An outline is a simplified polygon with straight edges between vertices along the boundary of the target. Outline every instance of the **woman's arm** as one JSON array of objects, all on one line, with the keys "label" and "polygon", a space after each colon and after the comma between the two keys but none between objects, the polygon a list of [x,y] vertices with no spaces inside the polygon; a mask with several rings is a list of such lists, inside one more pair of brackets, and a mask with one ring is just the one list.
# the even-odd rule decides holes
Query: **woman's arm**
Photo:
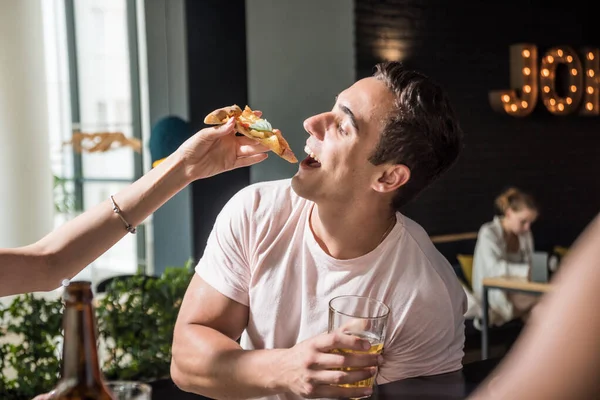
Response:
[{"label": "woman's arm", "polygon": [[506,244],[503,238],[499,237],[490,229],[486,229],[479,234],[478,238],[477,249],[476,249],[478,261],[483,262],[485,265],[483,277],[494,276],[505,276],[528,277],[530,267],[528,263],[520,263],[510,262],[506,260]]},{"label": "woman's arm", "polygon": [[[107,199],[49,234],[34,244],[14,249],[0,249],[0,296],[33,291],[50,290],[57,288],[63,279],[72,277],[106,251],[128,233],[123,222],[113,210],[111,200]],[[185,142],[179,149],[160,164],[131,185],[114,195],[114,199],[128,223],[135,227],[184,187],[194,180],[209,177],[225,171],[257,163],[266,158],[266,148],[245,137],[233,135],[234,126],[231,122],[221,126],[203,129]]]}]

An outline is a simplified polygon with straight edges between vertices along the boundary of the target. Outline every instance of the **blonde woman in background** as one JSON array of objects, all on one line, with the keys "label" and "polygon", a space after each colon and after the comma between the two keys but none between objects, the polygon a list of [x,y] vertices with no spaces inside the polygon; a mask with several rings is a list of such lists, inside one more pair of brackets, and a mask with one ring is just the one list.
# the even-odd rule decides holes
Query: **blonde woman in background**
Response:
[{"label": "blonde woman in background", "polygon": [[[482,283],[484,278],[499,276],[514,276],[528,279],[530,275],[530,267],[534,246],[533,238],[530,228],[538,216],[538,208],[531,196],[515,188],[510,188],[497,197],[495,204],[500,214],[480,228],[474,253],[473,264],[473,290],[476,298],[481,304],[482,296]],[[489,291],[490,325],[501,325],[515,318],[521,318],[526,319],[531,309],[538,300],[535,296],[516,293],[508,293],[498,290]]]}]

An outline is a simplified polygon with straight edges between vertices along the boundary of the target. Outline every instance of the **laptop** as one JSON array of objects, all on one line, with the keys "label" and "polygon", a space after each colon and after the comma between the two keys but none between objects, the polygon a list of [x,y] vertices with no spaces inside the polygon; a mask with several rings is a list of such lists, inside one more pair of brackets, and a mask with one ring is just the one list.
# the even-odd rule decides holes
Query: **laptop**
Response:
[{"label": "laptop", "polygon": [[546,283],[549,281],[549,267],[548,269],[549,261],[549,254],[546,252],[534,252],[532,257],[531,272],[531,282]]}]

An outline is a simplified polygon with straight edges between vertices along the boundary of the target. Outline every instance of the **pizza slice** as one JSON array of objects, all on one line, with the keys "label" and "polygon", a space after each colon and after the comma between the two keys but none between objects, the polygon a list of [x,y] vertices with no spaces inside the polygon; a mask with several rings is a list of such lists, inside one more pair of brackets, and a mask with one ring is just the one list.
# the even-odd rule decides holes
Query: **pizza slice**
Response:
[{"label": "pizza slice", "polygon": [[298,161],[287,142],[283,137],[279,129],[273,129],[271,125],[268,121],[257,116],[247,105],[243,111],[238,105],[233,105],[215,110],[207,115],[204,120],[205,124],[215,125],[224,124],[231,118],[235,118],[236,130],[242,134],[259,142],[267,147],[281,157],[291,163],[296,163]]}]

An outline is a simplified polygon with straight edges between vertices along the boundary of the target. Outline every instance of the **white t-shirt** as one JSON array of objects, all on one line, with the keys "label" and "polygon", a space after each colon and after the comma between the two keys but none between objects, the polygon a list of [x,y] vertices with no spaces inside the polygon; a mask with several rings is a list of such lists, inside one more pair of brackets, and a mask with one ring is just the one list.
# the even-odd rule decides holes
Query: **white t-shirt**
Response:
[{"label": "white t-shirt", "polygon": [[[383,355],[385,360],[376,380],[379,384],[411,377],[446,373],[460,369],[463,355],[466,297],[450,264],[436,249],[423,229],[413,221],[398,212],[396,225],[379,246],[368,254],[349,260],[338,260],[325,253],[316,241],[309,225],[309,216],[314,203],[296,195],[288,179],[255,184],[242,189],[226,205],[218,216],[203,257],[196,268],[197,273],[209,284],[224,295],[249,307],[249,322],[240,342],[244,349],[289,348],[302,341],[327,331],[328,321],[328,302],[333,297],[347,294],[373,297],[384,302],[390,309]],[[288,394],[278,398],[294,398]]]}]

